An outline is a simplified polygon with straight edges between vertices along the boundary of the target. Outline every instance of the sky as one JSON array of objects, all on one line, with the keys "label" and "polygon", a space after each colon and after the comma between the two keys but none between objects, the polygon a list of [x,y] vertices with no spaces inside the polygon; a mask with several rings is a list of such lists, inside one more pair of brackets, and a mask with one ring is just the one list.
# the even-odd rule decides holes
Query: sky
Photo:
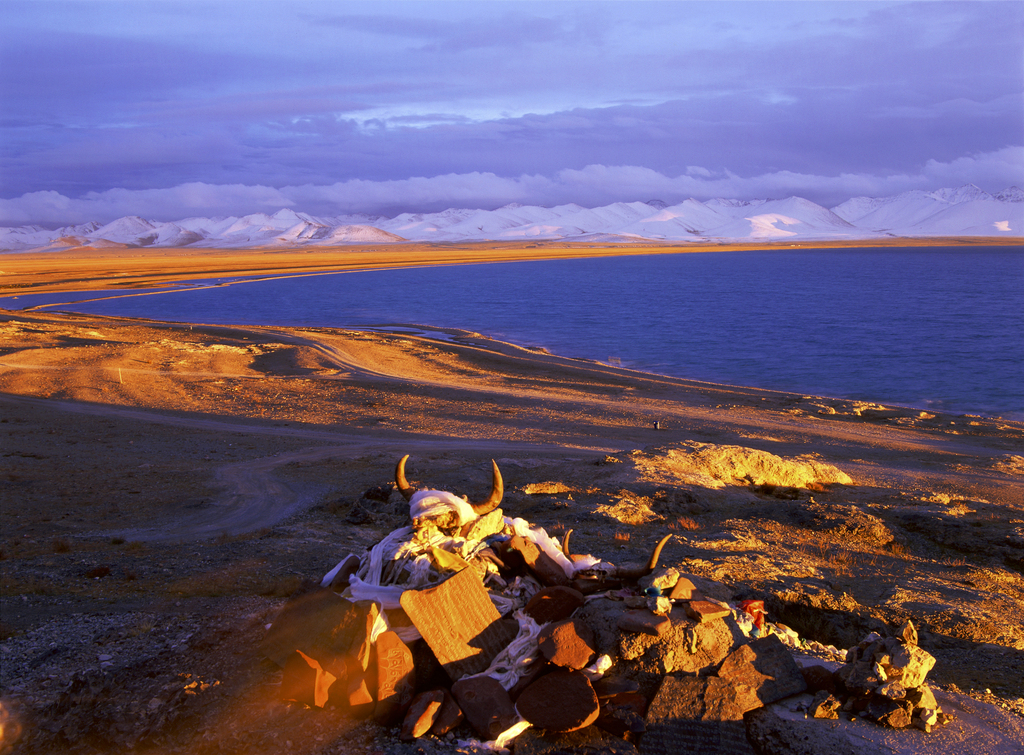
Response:
[{"label": "sky", "polygon": [[574,202],[590,208],[619,201],[801,196],[829,207],[855,196],[884,196],[974,183],[989,193],[1024,183],[1024,2],[772,2],[581,2],[258,0],[208,2],[4,0],[0,5],[0,225],[61,225],[133,215],[162,220],[294,209],[324,216],[438,211],[450,207],[496,208],[512,202],[548,206]]}]

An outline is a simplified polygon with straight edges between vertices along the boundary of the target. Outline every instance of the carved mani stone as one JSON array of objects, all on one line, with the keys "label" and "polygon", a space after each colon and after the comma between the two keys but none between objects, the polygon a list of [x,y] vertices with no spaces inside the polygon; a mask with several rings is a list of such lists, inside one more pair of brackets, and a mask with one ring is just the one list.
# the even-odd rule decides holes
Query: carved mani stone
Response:
[{"label": "carved mani stone", "polygon": [[647,729],[640,743],[640,755],[674,755],[693,752],[703,755],[754,755],[754,751],[747,740],[741,707],[737,703],[737,690],[731,682],[715,677],[682,677],[666,676],[647,711],[646,723]]},{"label": "carved mani stone", "polygon": [[512,639],[479,576],[471,569],[464,569],[437,585],[421,590],[406,590],[401,596],[401,605],[451,679],[456,680],[464,676],[484,671],[494,657]]},{"label": "carved mani stone", "polygon": [[389,724],[395,721],[402,713],[413,697],[415,685],[415,670],[411,651],[394,631],[386,631],[378,637],[376,644],[378,691],[374,717],[380,723]]}]

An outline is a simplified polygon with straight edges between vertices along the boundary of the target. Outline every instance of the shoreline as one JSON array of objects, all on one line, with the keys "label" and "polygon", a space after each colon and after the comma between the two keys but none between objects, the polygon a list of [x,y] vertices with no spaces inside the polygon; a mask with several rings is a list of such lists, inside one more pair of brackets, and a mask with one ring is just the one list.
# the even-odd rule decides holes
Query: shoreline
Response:
[{"label": "shoreline", "polygon": [[[392,323],[377,325],[333,326],[307,326],[274,324],[193,322],[77,312],[72,310],[46,310],[76,301],[31,306],[24,309],[6,309],[0,305],[0,318],[37,313],[125,321],[148,327],[178,329],[197,327],[203,329],[262,329],[271,331],[336,330],[382,336],[411,337],[446,344],[473,343],[485,349],[507,354],[509,349],[540,358],[548,357],[577,365],[610,370],[644,379],[679,381],[688,385],[716,390],[755,392],[790,397],[794,400],[843,403],[849,406],[860,406],[876,411],[938,415],[963,419],[980,419],[998,422],[1024,423],[1024,418],[983,411],[957,411],[936,409],[928,405],[890,401],[844,398],[828,394],[752,385],[744,385],[655,372],[608,361],[553,352],[545,347],[528,345],[494,338],[484,333],[457,328],[417,323]],[[81,301],[87,302],[121,298],[127,294],[122,294]],[[169,293],[155,290],[154,294]]]},{"label": "shoreline", "polygon": [[[367,244],[341,247],[296,247],[248,249],[164,248],[140,247],[106,248],[78,248],[49,252],[13,252],[0,254],[0,294],[7,295],[156,287],[184,281],[220,278],[311,274],[425,266],[454,265],[596,257],[805,249],[954,247],[967,248],[982,246],[1024,247],[1024,239],[974,237],[926,238],[922,239],[875,239],[848,241],[693,244],[639,242],[635,245],[552,241],[528,243],[508,242]],[[132,272],[124,272],[126,266],[137,268]]]},{"label": "shoreline", "polygon": [[[857,248],[913,248],[917,246],[934,248],[935,239],[891,240],[868,242],[846,242],[792,244],[627,246],[608,244],[571,244],[552,242],[527,245],[485,242],[474,244],[399,244],[396,248],[349,247],[343,252],[297,248],[275,250],[135,249],[130,263],[123,250],[79,249],[70,254],[62,252],[15,256],[19,266],[9,265],[0,273],[0,307],[22,305],[23,297],[68,294],[59,301],[18,306],[10,311],[75,311],[74,305],[129,297],[162,295],[269,281],[367,271],[430,266],[450,266],[591,257],[764,250]],[[891,400],[877,390],[860,402],[886,403],[903,409],[1022,421],[1024,416],[1003,407],[982,407],[962,400],[958,408],[937,408],[924,397]],[[429,323],[395,323],[385,321],[347,326],[356,329],[384,329],[405,326],[438,332],[446,328]],[[1012,244],[1006,239],[959,239],[940,240],[964,248],[991,246],[993,241],[1004,247],[1024,245],[1024,239]],[[765,389],[801,394],[813,393],[817,398],[838,398],[819,387],[756,386]],[[112,273],[127,264],[137,265],[141,262],[145,269],[130,273]],[[92,276],[84,285],[78,274],[84,272]],[[590,355],[578,358],[613,364]],[[232,266],[240,273],[227,275]],[[63,267],[78,270],[71,275]]]}]

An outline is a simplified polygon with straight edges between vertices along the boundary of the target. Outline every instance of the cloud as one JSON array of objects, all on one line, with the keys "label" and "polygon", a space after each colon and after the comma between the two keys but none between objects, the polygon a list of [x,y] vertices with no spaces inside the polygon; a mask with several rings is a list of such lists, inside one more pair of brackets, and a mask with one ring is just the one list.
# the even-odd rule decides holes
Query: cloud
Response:
[{"label": "cloud", "polygon": [[0,224],[9,225],[40,224],[47,225],[71,225],[95,220],[104,222],[128,215],[137,215],[156,220],[178,220],[193,216],[208,217],[276,210],[293,205],[292,200],[279,190],[265,186],[221,185],[192,182],[165,189],[134,190],[119,188],[98,192],[90,192],[79,198],[69,198],[55,191],[30,192],[14,199],[0,199]]},{"label": "cloud", "polygon": [[409,176],[546,176],[557,184],[559,172],[593,165],[645,167],[664,176],[774,175],[782,171],[815,176],[909,174],[930,159],[947,162],[1019,142],[1024,129],[1021,57],[1022,3],[441,3],[330,3],[294,1],[247,6],[239,2],[197,3],[198,14],[183,12],[181,3],[66,3],[58,14],[50,3],[0,3],[0,197],[52,190],[71,198],[118,187],[138,190],[187,184],[326,187],[349,181],[407,181]]},{"label": "cloud", "polygon": [[591,164],[579,169],[563,169],[548,175],[538,173],[504,177],[492,172],[469,172],[373,181],[358,178],[334,183],[272,187],[264,185],[222,184],[191,182],[164,189],[111,189],[71,198],[55,191],[30,192],[14,199],[0,199],[0,225],[42,224],[50,227],[93,221],[105,222],[127,215],[140,215],[152,220],[171,221],[193,216],[223,216],[275,211],[285,207],[324,216],[364,213],[392,216],[404,211],[419,212],[439,211],[450,207],[492,209],[511,202],[547,206],[574,202],[591,208],[615,202],[659,199],[673,204],[690,197],[704,200],[716,197],[747,199],[801,196],[829,207],[855,196],[888,196],[915,189],[930,190],[973,183],[992,193],[1019,182],[1024,172],[1024,146],[1013,146],[986,153],[961,156],[949,161],[929,159],[913,172],[879,174],[846,172],[830,175],[780,170],[745,176],[732,171],[690,166],[681,175],[671,176],[644,166]]}]

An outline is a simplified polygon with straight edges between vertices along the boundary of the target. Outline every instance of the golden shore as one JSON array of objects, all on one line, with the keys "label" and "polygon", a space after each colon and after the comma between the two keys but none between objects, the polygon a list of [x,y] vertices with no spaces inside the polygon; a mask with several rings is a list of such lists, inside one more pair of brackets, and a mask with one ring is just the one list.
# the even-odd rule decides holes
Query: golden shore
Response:
[{"label": "golden shore", "polygon": [[769,249],[857,248],[861,247],[1014,246],[1024,245],[1024,239],[973,237],[914,239],[878,239],[854,241],[749,244],[667,243],[607,244],[552,241],[439,244],[410,243],[336,247],[299,247],[255,249],[143,248],[109,244],[101,248],[77,248],[64,251],[0,254],[0,294],[135,288],[200,279],[247,276],[283,276],[336,271],[612,256],[720,252]]},{"label": "golden shore", "polygon": [[[804,636],[846,648],[872,629],[914,620],[923,644],[938,660],[929,680],[1024,714],[1024,423],[667,378],[518,347],[464,331],[368,332],[341,329],[160,323],[122,318],[0,310],[0,525],[3,662],[0,697],[22,726],[68,725],[68,680],[96,668],[98,655],[137,664],[162,684],[196,681],[202,703],[159,725],[160,752],[194,752],[206,731],[226,750],[268,752],[287,739],[295,752],[321,752],[316,741],[346,731],[345,752],[372,752],[378,731],[322,711],[294,714],[273,700],[280,672],[259,660],[262,630],[287,595],[409,519],[399,498],[375,503],[363,493],[390,482],[397,458],[411,453],[408,470],[415,483],[472,495],[488,488],[492,457],[505,475],[504,511],[561,534],[573,528],[573,550],[616,561],[639,560],[664,533],[674,533],[661,561],[766,602],[772,615]],[[423,245],[316,251],[88,250],[0,257],[4,293],[129,288],[223,276],[292,275],[333,270],[681,251],[677,248],[545,244],[527,247],[509,244]],[[110,702],[128,708],[168,697],[126,675]],[[812,462],[838,467],[849,482],[822,482],[804,473]]]}]

